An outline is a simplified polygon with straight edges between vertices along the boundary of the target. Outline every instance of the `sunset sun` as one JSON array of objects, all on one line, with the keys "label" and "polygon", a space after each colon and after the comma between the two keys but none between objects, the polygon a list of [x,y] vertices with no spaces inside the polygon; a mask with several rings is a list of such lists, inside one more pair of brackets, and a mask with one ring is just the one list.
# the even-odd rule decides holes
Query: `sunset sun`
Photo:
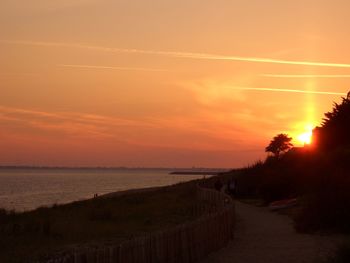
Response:
[{"label": "sunset sun", "polygon": [[309,126],[306,131],[300,134],[297,138],[299,143],[304,144],[302,145],[307,145],[311,144],[312,140],[312,128],[313,127]]}]

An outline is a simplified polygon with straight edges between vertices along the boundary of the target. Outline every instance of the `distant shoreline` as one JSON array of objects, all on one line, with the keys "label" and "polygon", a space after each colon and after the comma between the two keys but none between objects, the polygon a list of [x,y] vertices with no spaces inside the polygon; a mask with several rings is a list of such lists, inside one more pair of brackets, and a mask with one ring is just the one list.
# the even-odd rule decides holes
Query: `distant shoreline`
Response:
[{"label": "distant shoreline", "polygon": [[[168,174],[175,171],[169,169],[129,169],[123,168],[99,169],[95,168],[83,169],[67,169],[63,168],[57,169],[50,167],[49,169],[43,168],[27,168],[22,166],[8,169],[0,168],[0,191],[2,194],[0,197],[0,207],[10,210],[14,209],[18,211],[31,210],[41,206],[49,206],[56,203],[62,204],[93,197],[96,193],[99,196],[106,194],[129,190],[136,191],[148,191],[141,188],[145,188],[171,185],[191,180],[200,179],[204,177],[210,177],[213,175],[203,175],[203,173],[208,171],[199,170],[190,172],[198,172],[189,175],[177,174]],[[190,170],[175,170],[177,172],[186,172]],[[211,173],[215,173],[219,170],[212,170]]]},{"label": "distant shoreline", "polygon": [[236,168],[209,168],[201,167],[185,168],[163,167],[126,167],[122,166],[118,167],[109,167],[99,166],[91,167],[83,166],[79,167],[79,166],[75,167],[63,166],[32,166],[28,165],[28,166],[24,165],[16,166],[10,166],[12,165],[7,166],[3,165],[4,166],[0,166],[0,170],[3,169],[39,169],[72,170],[138,170],[142,169],[143,170],[165,170],[174,171],[170,173],[187,174],[190,172],[199,173],[205,171],[203,172],[217,173],[229,171],[234,169]]},{"label": "distant shoreline", "polygon": [[228,172],[230,170],[225,171],[175,171],[168,174],[175,175],[215,175],[213,176],[218,175],[221,173]]}]

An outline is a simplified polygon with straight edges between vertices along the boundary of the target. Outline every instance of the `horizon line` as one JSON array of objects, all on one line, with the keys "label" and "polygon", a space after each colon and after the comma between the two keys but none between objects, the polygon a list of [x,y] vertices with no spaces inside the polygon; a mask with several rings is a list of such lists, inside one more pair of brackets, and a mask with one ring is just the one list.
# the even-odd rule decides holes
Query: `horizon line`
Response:
[{"label": "horizon line", "polygon": [[235,169],[240,169],[238,168],[213,167],[145,167],[139,166],[141,167],[123,166],[61,166],[39,165],[0,165],[0,169],[13,168],[24,168],[45,169],[127,169],[178,169],[176,170],[183,169],[191,170],[202,169],[208,169],[212,170],[217,169],[224,170]]}]

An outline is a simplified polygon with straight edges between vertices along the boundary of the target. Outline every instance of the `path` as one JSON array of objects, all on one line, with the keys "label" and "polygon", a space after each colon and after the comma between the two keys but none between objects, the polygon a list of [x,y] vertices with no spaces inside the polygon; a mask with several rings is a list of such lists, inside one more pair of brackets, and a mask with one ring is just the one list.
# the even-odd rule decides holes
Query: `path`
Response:
[{"label": "path", "polygon": [[291,219],[286,216],[271,212],[266,208],[257,207],[241,203],[242,202],[236,202],[237,221],[234,240],[226,247],[217,252],[210,255],[202,263],[299,263],[308,263],[319,262],[323,259],[339,244],[341,239],[337,237],[332,238],[324,236],[300,234],[296,233],[293,227]]}]

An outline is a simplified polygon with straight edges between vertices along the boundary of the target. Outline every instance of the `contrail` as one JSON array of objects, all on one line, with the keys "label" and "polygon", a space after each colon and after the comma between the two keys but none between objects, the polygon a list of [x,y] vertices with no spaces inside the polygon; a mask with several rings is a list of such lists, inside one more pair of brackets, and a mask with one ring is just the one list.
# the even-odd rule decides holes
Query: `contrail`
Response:
[{"label": "contrail", "polygon": [[119,53],[141,54],[148,55],[155,55],[171,57],[180,58],[211,60],[243,61],[244,62],[266,63],[277,64],[295,65],[310,66],[325,67],[346,68],[350,68],[350,64],[342,63],[319,62],[315,61],[306,61],[288,60],[268,58],[250,57],[236,56],[222,55],[203,53],[178,52],[172,51],[157,51],[153,50],[131,49],[116,48],[96,46],[87,45],[83,44],[69,43],[41,42],[27,41],[20,41],[0,40],[0,43],[8,44],[29,45],[37,46],[60,47],[64,47],[85,49],[108,52]]},{"label": "contrail", "polygon": [[262,88],[244,87],[233,87],[232,89],[240,90],[255,91],[261,91],[280,92],[299,93],[310,94],[329,95],[340,95],[342,96],[347,94],[343,92],[319,91],[304,90],[292,89],[282,89],[266,88]]},{"label": "contrail", "polygon": [[259,76],[263,77],[278,78],[350,78],[350,75],[314,75],[300,74],[302,75],[294,74],[260,74]]},{"label": "contrail", "polygon": [[61,65],[56,65],[60,67],[72,68],[91,69],[102,69],[115,70],[136,71],[153,71],[157,72],[162,71],[169,71],[164,69],[148,68],[143,68],[125,67],[121,67],[103,66],[85,65],[66,64],[59,64]]}]

